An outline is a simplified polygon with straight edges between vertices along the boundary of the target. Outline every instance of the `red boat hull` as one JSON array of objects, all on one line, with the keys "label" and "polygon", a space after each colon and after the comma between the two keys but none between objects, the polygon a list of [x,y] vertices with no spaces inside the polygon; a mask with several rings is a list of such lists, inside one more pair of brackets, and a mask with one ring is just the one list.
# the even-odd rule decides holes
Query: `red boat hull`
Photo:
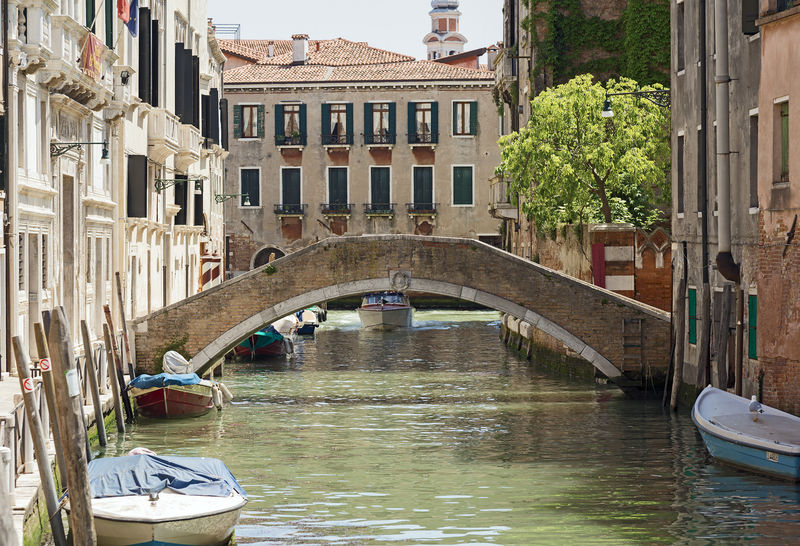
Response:
[{"label": "red boat hull", "polygon": [[186,386],[170,386],[145,390],[140,393],[133,392],[137,406],[138,413],[148,418],[177,418],[196,417],[207,413],[214,407],[211,387],[202,384]]},{"label": "red boat hull", "polygon": [[276,340],[276,341],[266,346],[257,348],[253,351],[252,349],[238,345],[234,349],[234,354],[238,357],[246,358],[272,356],[282,356],[286,354],[285,344],[283,340]]}]

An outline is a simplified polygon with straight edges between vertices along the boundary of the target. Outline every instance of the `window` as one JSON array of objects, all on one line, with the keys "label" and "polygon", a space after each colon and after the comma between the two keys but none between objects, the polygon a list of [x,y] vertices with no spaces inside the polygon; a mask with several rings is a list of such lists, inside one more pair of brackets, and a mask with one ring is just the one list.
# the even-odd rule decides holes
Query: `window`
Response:
[{"label": "window", "polygon": [[413,169],[413,209],[434,210],[433,197],[433,167],[425,166],[415,166]]},{"label": "window", "polygon": [[788,182],[789,178],[789,102],[784,102],[779,105],[780,117],[780,156],[781,160],[780,167],[780,182]]},{"label": "window", "polygon": [[330,134],[332,138],[337,140],[346,134],[347,116],[347,112],[346,105],[340,104],[330,105],[330,125],[331,129]]},{"label": "window", "polygon": [[391,199],[391,191],[390,184],[391,174],[390,167],[371,167],[371,204],[375,207],[389,207]]},{"label": "window", "polygon": [[42,284],[42,288],[45,289],[47,288],[48,276],[48,234],[42,234],[41,243],[41,264]]},{"label": "window", "polygon": [[699,216],[707,205],[703,201],[703,184],[701,183],[701,179],[704,173],[707,173],[707,165],[702,162],[701,154],[699,152],[705,144],[705,132],[702,128],[697,130],[697,148],[698,152],[697,157],[697,181],[696,185],[697,203],[696,209]]},{"label": "window", "polygon": [[260,207],[260,170],[257,168],[241,168],[240,171],[240,201],[240,206],[245,207]]},{"label": "window", "polygon": [[477,135],[477,101],[467,101],[465,102],[453,102],[453,135],[464,136]]},{"label": "window", "polygon": [[757,295],[748,295],[748,357],[751,359],[757,359]]},{"label": "window", "polygon": [[25,251],[25,233],[20,233],[18,237],[18,290],[25,290],[25,270],[24,265],[26,260]]},{"label": "window", "polygon": [[242,125],[241,138],[258,138],[258,106],[254,105],[246,105],[241,107]]},{"label": "window", "polygon": [[303,146],[306,142],[306,105],[299,103],[292,103],[288,104],[277,104],[275,107],[275,140],[277,146],[290,145]]},{"label": "window", "polygon": [[684,164],[685,142],[684,135],[678,135],[677,140],[677,168],[676,166],[677,174],[677,213],[684,213]]},{"label": "window", "polygon": [[322,104],[322,141],[323,145],[347,145],[352,144],[353,126],[352,104]]},{"label": "window", "polygon": [[295,213],[302,213],[301,194],[301,168],[284,168],[282,171],[282,185],[281,189],[282,209],[284,212]]},{"label": "window", "polygon": [[752,208],[758,208],[758,115],[752,115],[750,118],[750,136],[749,167],[749,187],[750,193],[749,206]]},{"label": "window", "polygon": [[676,7],[677,11],[677,23],[676,27],[677,35],[677,64],[676,69],[678,72],[685,70],[685,33],[684,10],[684,2],[679,2]]},{"label": "window", "polygon": [[473,166],[453,166],[453,205],[459,206],[469,206],[473,205]]},{"label": "window", "polygon": [[328,200],[327,209],[332,210],[348,210],[348,171],[347,167],[328,167]]},{"label": "window", "polygon": [[382,143],[387,143],[387,137],[393,132],[390,128],[390,105],[387,103],[378,103],[376,104],[372,104],[372,130],[373,136],[377,138]]},{"label": "window", "polygon": [[438,103],[434,102],[410,102],[408,107],[409,119],[409,143],[434,143],[438,142]]},{"label": "window", "polygon": [[299,135],[301,126],[300,125],[300,104],[295,104],[293,105],[283,105],[283,121],[284,135],[289,136]]},{"label": "window", "polygon": [[693,344],[697,344],[697,310],[696,289],[690,288],[688,290],[688,325],[689,343]]}]

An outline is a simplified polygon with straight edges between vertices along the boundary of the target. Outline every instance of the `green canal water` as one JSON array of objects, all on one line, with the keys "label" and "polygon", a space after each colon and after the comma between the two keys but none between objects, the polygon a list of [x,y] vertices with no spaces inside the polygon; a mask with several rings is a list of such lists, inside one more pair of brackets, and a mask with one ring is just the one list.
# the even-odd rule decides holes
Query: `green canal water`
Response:
[{"label": "green canal water", "polygon": [[162,453],[223,458],[251,498],[236,529],[236,544],[639,544],[660,542],[702,544],[744,542],[759,544],[793,543],[800,537],[800,487],[727,468],[709,460],[689,416],[664,413],[658,401],[627,401],[615,388],[571,383],[534,367],[500,343],[498,314],[489,312],[417,311],[413,329],[388,333],[361,331],[354,312],[332,312],[315,338],[298,342],[296,358],[226,365],[224,380],[237,399],[222,411],[192,420],[139,422],[123,437],[112,438],[107,455],[121,455],[137,445]]}]

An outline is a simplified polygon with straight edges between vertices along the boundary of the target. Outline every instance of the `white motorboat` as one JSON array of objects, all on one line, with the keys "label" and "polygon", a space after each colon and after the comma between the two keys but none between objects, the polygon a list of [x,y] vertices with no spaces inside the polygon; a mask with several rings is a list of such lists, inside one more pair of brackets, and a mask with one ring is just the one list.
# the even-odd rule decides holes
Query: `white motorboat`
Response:
[{"label": "white motorboat", "polygon": [[368,293],[363,296],[361,305],[357,310],[363,328],[367,329],[386,330],[411,327],[412,318],[412,309],[408,297],[400,292],[386,292]]}]

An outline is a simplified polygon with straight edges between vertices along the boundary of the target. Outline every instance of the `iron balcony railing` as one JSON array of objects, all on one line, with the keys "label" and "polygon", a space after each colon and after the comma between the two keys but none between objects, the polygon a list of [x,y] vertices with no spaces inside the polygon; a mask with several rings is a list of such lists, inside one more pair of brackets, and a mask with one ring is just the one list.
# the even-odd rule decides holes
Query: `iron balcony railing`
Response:
[{"label": "iron balcony railing", "polygon": [[295,135],[275,135],[275,146],[306,146],[306,134],[297,134]]},{"label": "iron balcony railing", "polygon": [[409,214],[435,214],[438,207],[438,203],[430,203],[417,202],[413,203],[407,203],[407,210]]},{"label": "iron balcony railing", "polygon": [[322,145],[353,145],[353,134],[346,133],[348,134],[322,134]]},{"label": "iron balcony railing", "polygon": [[280,215],[304,215],[308,204],[274,204],[274,213]]},{"label": "iron balcony railing", "polygon": [[365,214],[370,215],[389,215],[394,214],[394,210],[396,205],[395,203],[365,203],[364,206]]},{"label": "iron balcony railing", "polygon": [[346,214],[350,214],[354,206],[353,204],[343,203],[322,203],[321,208],[322,214],[329,215]]},{"label": "iron balcony railing", "polygon": [[434,144],[438,143],[438,133],[425,132],[427,133],[415,133],[409,134],[409,144]]},{"label": "iron balcony railing", "polygon": [[396,133],[385,133],[383,134],[365,134],[364,137],[366,145],[394,145],[396,142]]}]

